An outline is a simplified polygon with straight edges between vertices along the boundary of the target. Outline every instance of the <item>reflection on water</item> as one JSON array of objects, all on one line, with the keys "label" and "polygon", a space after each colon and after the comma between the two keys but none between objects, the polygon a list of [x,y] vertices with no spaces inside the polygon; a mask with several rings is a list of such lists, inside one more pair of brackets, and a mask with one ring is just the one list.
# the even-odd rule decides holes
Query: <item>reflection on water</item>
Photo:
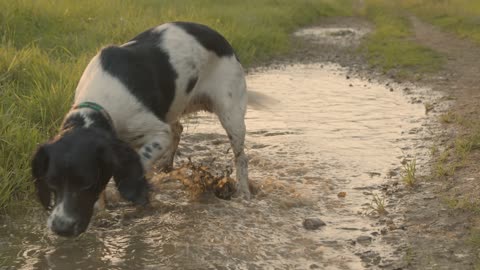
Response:
[{"label": "reflection on water", "polygon": [[[255,72],[248,76],[249,88],[273,97],[278,101],[266,110],[249,110],[247,114],[247,152],[250,158],[250,177],[261,188],[256,197],[249,202],[223,201],[208,194],[194,200],[179,182],[153,178],[158,191],[150,209],[138,210],[124,204],[115,204],[105,213],[98,215],[86,234],[76,239],[56,238],[45,229],[45,214],[38,212],[17,218],[0,219],[0,265],[10,266],[14,269],[143,269],[304,269],[316,266],[322,269],[358,269],[363,267],[351,244],[352,239],[369,234],[373,229],[371,219],[363,214],[371,198],[364,194],[364,190],[384,182],[390,170],[398,168],[405,151],[421,143],[420,135],[410,131],[421,129],[425,119],[423,104],[411,104],[406,97],[397,91],[392,92],[381,85],[347,77],[344,70],[335,65],[288,65],[282,68]],[[227,139],[218,121],[210,115],[200,114],[196,118],[190,119],[184,133],[177,162],[183,162],[190,156],[194,162],[222,168],[231,166],[231,156]],[[319,217],[328,224],[320,230],[307,232],[301,225],[306,217]],[[385,253],[389,253],[389,247],[377,241],[377,246]],[[346,192],[346,198],[338,198],[338,192]]]}]

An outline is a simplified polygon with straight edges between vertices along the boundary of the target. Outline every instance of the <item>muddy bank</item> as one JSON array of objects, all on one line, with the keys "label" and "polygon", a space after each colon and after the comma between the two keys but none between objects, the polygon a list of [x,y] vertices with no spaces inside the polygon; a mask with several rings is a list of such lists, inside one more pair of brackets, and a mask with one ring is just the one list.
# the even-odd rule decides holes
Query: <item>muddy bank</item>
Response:
[{"label": "muddy bank", "polygon": [[[420,233],[408,235],[412,247],[410,257],[412,267],[426,269],[474,269],[478,263],[478,245],[473,244],[478,221],[478,215],[475,210],[478,206],[478,195],[480,191],[478,183],[478,178],[480,167],[477,162],[480,157],[480,153],[473,149],[454,173],[442,176],[435,175],[423,191],[433,193],[435,199],[426,204],[413,200],[407,202],[409,209],[406,214],[410,226]],[[435,142],[439,149],[435,161],[439,160],[441,154],[456,148],[461,140],[468,140],[468,135],[478,133],[478,119],[480,115],[480,98],[478,92],[480,65],[480,48],[471,42],[460,38],[452,34],[444,32],[413,16],[409,16],[414,29],[417,42],[442,54],[446,60],[442,70],[437,74],[423,78],[419,83],[426,85],[443,92],[452,101],[449,110],[449,115],[454,115],[455,120],[442,126],[442,130],[436,133],[438,138]],[[457,161],[449,159],[444,166],[451,166]]]}]

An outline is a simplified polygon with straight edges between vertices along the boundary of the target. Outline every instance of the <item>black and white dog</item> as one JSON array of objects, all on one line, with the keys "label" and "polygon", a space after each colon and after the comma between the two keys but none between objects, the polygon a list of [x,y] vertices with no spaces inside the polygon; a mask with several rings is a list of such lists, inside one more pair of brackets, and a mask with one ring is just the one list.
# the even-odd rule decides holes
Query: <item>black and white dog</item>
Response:
[{"label": "black and white dog", "polygon": [[234,153],[239,196],[249,199],[247,159],[244,152],[245,126],[244,119],[247,103],[246,85],[244,71],[231,46],[220,34],[204,25],[186,22],[172,22],[145,31],[123,45],[105,47],[91,60],[83,74],[76,89],[74,105],[65,117],[60,133],[55,138],[39,147],[32,160],[32,172],[39,200],[45,208],[53,210],[48,219],[48,225],[56,234],[64,236],[77,236],[86,230],[92,216],[94,205],[112,176],[120,193],[126,200],[141,205],[148,204],[148,187],[145,174],[157,160],[162,166],[170,163],[177,148],[182,128],[177,120],[183,115],[201,110],[209,111],[217,115],[228,136]]}]

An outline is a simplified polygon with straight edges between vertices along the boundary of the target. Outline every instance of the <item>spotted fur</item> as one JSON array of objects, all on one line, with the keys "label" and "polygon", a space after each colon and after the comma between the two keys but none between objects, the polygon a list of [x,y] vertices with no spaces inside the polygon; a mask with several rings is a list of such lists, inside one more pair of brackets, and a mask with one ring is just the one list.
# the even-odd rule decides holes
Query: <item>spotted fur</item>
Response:
[{"label": "spotted fur", "polygon": [[53,231],[61,235],[77,235],[85,230],[91,217],[93,205],[103,190],[109,178],[113,176],[121,195],[128,200],[138,204],[145,204],[148,200],[147,194],[148,186],[144,176],[155,161],[165,166],[172,162],[182,129],[178,121],[181,116],[201,110],[209,111],[217,115],[229,138],[234,152],[239,194],[249,199],[247,159],[244,152],[245,128],[244,118],[247,104],[247,97],[244,71],[232,47],[220,34],[206,26],[188,22],[173,22],[154,27],[138,35],[123,45],[113,45],[103,48],[88,64],[76,88],[74,104],[92,102],[101,106],[111,119],[106,119],[103,113],[85,107],[73,109],[66,115],[61,132],[56,138],[39,147],[32,161],[32,171],[41,203],[48,208],[53,208],[48,224]]}]

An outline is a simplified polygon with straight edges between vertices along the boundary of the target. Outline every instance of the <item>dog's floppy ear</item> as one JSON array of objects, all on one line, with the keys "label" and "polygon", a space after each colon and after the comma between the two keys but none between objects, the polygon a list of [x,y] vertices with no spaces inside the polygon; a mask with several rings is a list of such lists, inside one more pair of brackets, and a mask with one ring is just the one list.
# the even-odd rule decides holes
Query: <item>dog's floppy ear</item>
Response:
[{"label": "dog's floppy ear", "polygon": [[119,192],[123,198],[136,204],[141,205],[146,205],[148,202],[148,195],[149,187],[146,179],[144,175],[144,170],[139,156],[129,145],[124,142],[117,140],[114,145],[113,150],[113,177]]},{"label": "dog's floppy ear", "polygon": [[45,181],[45,176],[47,172],[49,164],[49,158],[47,149],[46,145],[41,145],[37,150],[33,157],[31,164],[33,180],[35,184],[36,193],[40,201],[44,208],[48,210],[51,205],[51,200],[53,193],[51,189],[50,189]]}]

